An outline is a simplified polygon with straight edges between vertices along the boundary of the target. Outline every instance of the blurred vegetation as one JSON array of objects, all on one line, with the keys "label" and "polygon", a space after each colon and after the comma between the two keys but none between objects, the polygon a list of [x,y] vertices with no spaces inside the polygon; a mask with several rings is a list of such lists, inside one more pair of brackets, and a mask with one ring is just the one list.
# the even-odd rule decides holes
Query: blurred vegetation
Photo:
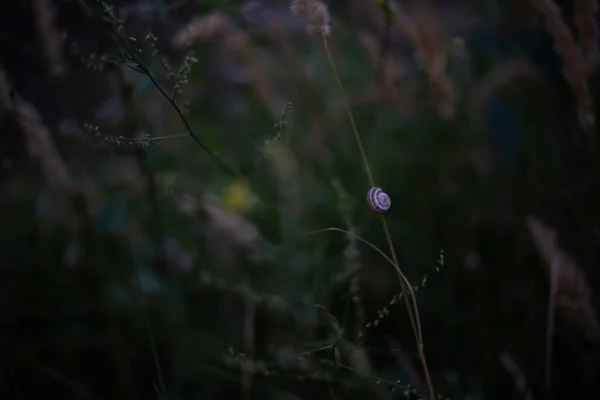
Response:
[{"label": "blurred vegetation", "polygon": [[[0,144],[1,175],[0,382],[1,398],[124,399],[314,399],[426,398],[427,391],[415,341],[394,268],[379,253],[356,237],[335,230],[307,233],[332,227],[349,231],[387,253],[386,235],[365,200],[369,185],[321,39],[306,32],[305,25],[284,0],[134,0],[106,2],[91,0],[29,0],[4,3],[0,18]],[[437,396],[450,399],[579,398],[600,392],[600,329],[596,320],[600,222],[600,161],[595,120],[598,82],[596,1],[330,1],[331,32],[328,41],[362,138],[375,181],[393,200],[386,216],[402,271],[414,285],[428,364]]]}]

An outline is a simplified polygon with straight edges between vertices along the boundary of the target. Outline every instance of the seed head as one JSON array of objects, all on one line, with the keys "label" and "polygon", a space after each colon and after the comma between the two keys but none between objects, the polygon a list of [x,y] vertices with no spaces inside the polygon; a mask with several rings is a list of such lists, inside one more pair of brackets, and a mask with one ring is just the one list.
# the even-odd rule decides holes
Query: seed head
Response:
[{"label": "seed head", "polygon": [[322,36],[328,36],[331,32],[329,12],[326,5],[321,0],[292,0],[291,5],[291,10],[306,22],[307,30],[310,34],[318,34]]}]

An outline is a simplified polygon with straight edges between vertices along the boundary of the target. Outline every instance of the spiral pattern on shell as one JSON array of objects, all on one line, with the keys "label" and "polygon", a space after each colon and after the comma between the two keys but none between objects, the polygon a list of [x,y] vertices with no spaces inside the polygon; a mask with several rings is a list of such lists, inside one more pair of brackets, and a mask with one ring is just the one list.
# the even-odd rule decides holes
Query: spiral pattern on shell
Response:
[{"label": "spiral pattern on shell", "polygon": [[381,188],[377,187],[372,187],[368,192],[367,200],[370,208],[374,211],[378,213],[382,214],[388,211],[391,206],[391,199],[387,194],[383,192]]}]

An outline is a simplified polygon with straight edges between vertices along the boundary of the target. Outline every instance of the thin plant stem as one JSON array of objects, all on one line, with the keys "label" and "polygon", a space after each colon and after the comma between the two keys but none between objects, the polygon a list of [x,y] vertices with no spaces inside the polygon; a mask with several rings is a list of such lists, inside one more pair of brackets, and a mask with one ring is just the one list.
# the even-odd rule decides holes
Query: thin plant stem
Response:
[{"label": "thin plant stem", "polygon": [[[324,34],[322,37],[325,51],[332,70],[350,122],[354,136],[360,152],[363,165],[371,187],[375,186],[374,180],[372,174],[360,136],[358,132],[348,99],[340,79],[338,71],[329,47],[327,38]],[[407,310],[415,338],[417,342],[418,351],[427,382],[431,399],[435,399],[435,394],[424,353],[423,346],[423,342],[420,330],[415,320],[411,306],[411,300],[409,299],[407,287],[402,277],[399,277],[401,287]],[[397,257],[385,217],[381,214],[381,220],[392,258],[393,264],[398,266]],[[416,307],[416,300],[413,293],[413,303]],[[408,286],[412,293],[412,288],[407,280]],[[400,272],[398,267],[397,272]]]},{"label": "thin plant stem", "polygon": [[[404,281],[405,280],[411,293],[413,296],[413,300],[416,310],[416,299],[410,283],[407,279],[400,279],[402,290],[405,298],[405,302],[413,328],[417,342],[419,357],[421,361],[430,393],[431,398],[435,400],[435,394],[428,367],[423,347],[424,347],[420,323],[418,323],[418,313],[416,313],[417,323],[415,325],[415,319],[412,315],[412,310],[406,297],[406,289]],[[398,262],[394,247],[392,242],[387,223],[384,215],[381,215],[381,219],[394,264],[398,266]]]},{"label": "thin plant stem", "polygon": [[418,308],[416,300],[416,296],[412,287],[406,276],[402,272],[397,263],[391,259],[381,250],[373,244],[360,236],[344,229],[333,227],[307,232],[306,235],[311,235],[331,231],[335,231],[344,233],[355,238],[373,249],[385,258],[385,260],[393,266],[402,282],[406,282],[407,290],[413,298],[413,303],[416,319],[416,324],[417,340],[418,342],[422,341],[422,335]]},{"label": "thin plant stem", "polygon": [[363,145],[358,132],[350,106],[349,102],[339,76],[336,65],[331,54],[326,36],[323,36],[323,41],[326,54],[330,64],[346,110],[348,115],[352,130],[360,152],[365,171],[371,187],[375,186],[374,180],[369,165]]},{"label": "thin plant stem", "polygon": [[135,61],[136,65],[134,66],[126,64],[126,66],[147,76],[153,84],[172,106],[184,124],[185,127],[193,141],[199,146],[226,171],[234,176],[239,177],[239,173],[227,164],[212,150],[202,141],[194,131],[183,113],[175,101],[175,96],[169,96],[142,61],[135,52],[130,50],[123,38],[118,32],[113,32],[122,47],[126,50],[128,55]]},{"label": "thin plant stem", "polygon": [[[189,136],[189,134],[185,133],[181,134],[179,134],[163,136],[158,136],[147,138],[147,140],[152,141],[157,141],[171,139],[180,138]],[[142,141],[146,140],[144,138],[140,139],[137,139],[133,138],[128,140],[135,141]]]},{"label": "thin plant stem", "polygon": [[[388,245],[391,255],[392,260],[395,265],[398,265],[398,262],[394,246],[393,245],[387,222],[384,216],[382,214],[380,217]],[[408,291],[412,292],[412,288],[410,282],[405,279],[400,279],[401,288],[405,297],[405,301],[409,315],[410,320],[414,330],[416,331],[418,328],[415,324],[415,317],[413,314],[408,302],[406,298],[407,287],[408,285]],[[417,340],[421,339],[422,341],[421,335],[418,335]]]}]

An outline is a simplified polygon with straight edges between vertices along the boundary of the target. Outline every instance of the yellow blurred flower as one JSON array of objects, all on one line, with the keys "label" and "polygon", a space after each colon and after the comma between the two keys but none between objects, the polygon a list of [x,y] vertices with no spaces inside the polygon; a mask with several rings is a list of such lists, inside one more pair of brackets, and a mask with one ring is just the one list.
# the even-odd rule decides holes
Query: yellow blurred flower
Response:
[{"label": "yellow blurred flower", "polygon": [[454,45],[458,47],[463,47],[465,46],[463,38],[458,36],[454,36],[452,40],[453,44]]},{"label": "yellow blurred flower", "polygon": [[238,179],[238,180],[232,182],[225,190],[222,197],[223,202],[226,208],[233,212],[244,213],[250,210],[254,203],[254,197],[247,181]]}]

